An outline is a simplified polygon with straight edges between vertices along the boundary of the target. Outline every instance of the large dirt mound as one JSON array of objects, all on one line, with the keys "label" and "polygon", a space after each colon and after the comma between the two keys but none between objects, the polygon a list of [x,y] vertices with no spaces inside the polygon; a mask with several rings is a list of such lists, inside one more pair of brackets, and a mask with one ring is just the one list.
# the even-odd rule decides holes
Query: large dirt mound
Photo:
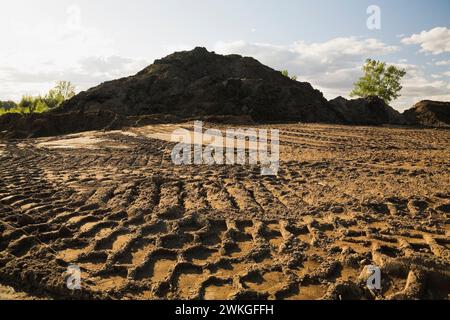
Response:
[{"label": "large dirt mound", "polygon": [[314,89],[310,84],[292,80],[252,58],[235,55],[219,55],[202,48],[196,48],[191,51],[177,52],[155,62],[134,76],[107,82],[80,94],[67,102],[63,107],[63,111],[89,111],[108,110],[125,115],[135,115],[160,113],[177,115],[184,118],[217,115],[230,115],[249,116],[258,121],[293,121],[316,122],[336,122],[335,114],[328,106],[326,100],[320,91]]},{"label": "large dirt mound", "polygon": [[329,102],[330,104],[338,115],[339,120],[346,124],[370,125],[393,124],[406,124],[404,117],[397,111],[388,105],[380,98],[374,96],[372,97],[349,100],[342,97],[337,97]]},{"label": "large dirt mound", "polygon": [[409,110],[405,111],[404,115],[408,121],[414,124],[433,127],[450,127],[450,102],[442,102],[425,100],[418,103],[412,108]]}]

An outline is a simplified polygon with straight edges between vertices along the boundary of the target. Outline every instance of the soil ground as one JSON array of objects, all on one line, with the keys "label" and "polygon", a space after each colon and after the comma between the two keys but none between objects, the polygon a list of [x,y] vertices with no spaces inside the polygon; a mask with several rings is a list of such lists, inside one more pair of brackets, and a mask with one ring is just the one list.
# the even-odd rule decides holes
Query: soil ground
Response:
[{"label": "soil ground", "polygon": [[[0,282],[28,295],[59,299],[74,298],[105,299],[244,299],[258,298],[281,299],[448,299],[450,292],[450,131],[395,128],[290,124],[270,126],[280,130],[281,150],[279,176],[261,176],[259,166],[221,165],[173,165],[170,156],[174,144],[167,140],[176,125],[155,125],[120,131],[98,131],[48,138],[0,141]],[[77,264],[81,269],[82,290],[71,291],[66,288],[66,272],[68,264]],[[381,268],[382,290],[369,290],[366,285],[367,268],[370,264]],[[9,288],[0,290],[0,298],[26,298]]]}]

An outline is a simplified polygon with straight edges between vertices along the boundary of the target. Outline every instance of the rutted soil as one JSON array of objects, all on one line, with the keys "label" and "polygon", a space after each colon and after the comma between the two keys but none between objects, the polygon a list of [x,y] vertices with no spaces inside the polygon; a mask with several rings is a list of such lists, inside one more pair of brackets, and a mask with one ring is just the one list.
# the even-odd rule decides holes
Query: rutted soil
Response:
[{"label": "rutted soil", "polygon": [[11,287],[7,286],[0,285],[0,300],[35,300],[39,299],[39,298],[31,296],[27,294],[22,292],[18,292]]},{"label": "rutted soil", "polygon": [[[258,166],[201,165],[173,166],[170,156],[173,144],[162,137],[176,127],[147,126],[126,131],[94,132],[48,138],[20,140],[5,140],[0,143],[0,282],[30,294],[55,298],[182,299],[402,299],[448,299],[450,292],[450,191],[450,131],[310,125],[279,125],[281,142],[280,169],[278,177],[262,176]],[[77,264],[82,270],[82,291],[71,291],[66,288],[65,272],[69,264]],[[378,265],[382,272],[382,290],[372,292],[366,287],[367,265]]]}]

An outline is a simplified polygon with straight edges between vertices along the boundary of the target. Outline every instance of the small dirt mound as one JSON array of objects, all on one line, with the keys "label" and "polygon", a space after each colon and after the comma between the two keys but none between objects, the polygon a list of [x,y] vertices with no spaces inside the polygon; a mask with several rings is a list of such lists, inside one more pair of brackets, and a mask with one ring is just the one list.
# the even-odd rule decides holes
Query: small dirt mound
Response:
[{"label": "small dirt mound", "polygon": [[412,108],[404,112],[404,114],[407,120],[412,123],[418,125],[434,127],[450,127],[450,102],[442,102],[425,100],[418,103]]},{"label": "small dirt mound", "polygon": [[96,112],[76,112],[60,113],[52,112],[41,114],[24,115],[18,114],[8,114],[0,117],[0,138],[16,138],[41,137],[52,136],[64,134],[95,130],[113,130],[123,128],[129,126],[138,126],[159,123],[177,122],[177,118],[172,116],[164,115],[130,116],[127,117],[108,110],[100,110]]},{"label": "small dirt mound", "polygon": [[339,120],[346,124],[363,125],[399,124],[404,124],[406,123],[402,115],[397,111],[388,105],[380,98],[373,96],[374,97],[360,98],[361,99],[348,100],[342,97],[337,97],[329,102],[333,109],[338,114]]}]

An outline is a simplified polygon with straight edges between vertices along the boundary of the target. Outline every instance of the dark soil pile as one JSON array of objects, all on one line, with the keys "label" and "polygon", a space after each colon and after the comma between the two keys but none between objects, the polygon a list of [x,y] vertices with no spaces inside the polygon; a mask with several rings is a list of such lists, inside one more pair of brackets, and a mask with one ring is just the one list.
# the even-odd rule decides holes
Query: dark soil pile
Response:
[{"label": "dark soil pile", "polygon": [[24,115],[16,114],[6,114],[0,118],[0,138],[22,138],[51,136],[93,130],[111,130],[118,129],[129,126],[135,126],[159,123],[171,123],[179,121],[174,116],[160,115],[134,116],[123,116],[108,110],[100,110],[96,112],[78,112],[58,113],[52,112],[41,114]]},{"label": "dark soil pile", "polygon": [[320,91],[314,90],[310,84],[294,81],[252,58],[235,55],[224,56],[209,52],[204,48],[196,48],[191,51],[177,52],[155,62],[134,76],[107,82],[80,94],[67,102],[63,107],[64,112],[73,111],[90,111],[109,110],[119,114],[128,115],[154,114],[156,113],[171,114],[184,118],[217,115],[249,116],[256,121],[293,121],[316,122],[336,122],[335,113],[328,108],[327,102]]},{"label": "dark soil pile", "polygon": [[406,124],[404,117],[397,111],[388,105],[381,99],[377,97],[359,98],[361,99],[348,100],[342,97],[337,97],[329,102],[330,104],[338,115],[338,120],[345,124],[362,125],[400,124]]},{"label": "dark soil pile", "polygon": [[442,102],[425,100],[418,103],[412,108],[404,112],[405,117],[410,123],[418,125],[434,127],[450,127],[450,102]]}]

